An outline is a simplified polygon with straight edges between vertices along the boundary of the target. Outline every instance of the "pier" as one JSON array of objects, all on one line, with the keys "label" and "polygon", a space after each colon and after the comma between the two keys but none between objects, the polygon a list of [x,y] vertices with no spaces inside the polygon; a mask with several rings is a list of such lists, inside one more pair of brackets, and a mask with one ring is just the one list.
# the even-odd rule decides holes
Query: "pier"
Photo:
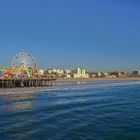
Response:
[{"label": "pier", "polygon": [[32,87],[49,87],[53,85],[53,81],[57,80],[53,78],[48,78],[46,79],[0,79],[0,88],[17,88]]}]

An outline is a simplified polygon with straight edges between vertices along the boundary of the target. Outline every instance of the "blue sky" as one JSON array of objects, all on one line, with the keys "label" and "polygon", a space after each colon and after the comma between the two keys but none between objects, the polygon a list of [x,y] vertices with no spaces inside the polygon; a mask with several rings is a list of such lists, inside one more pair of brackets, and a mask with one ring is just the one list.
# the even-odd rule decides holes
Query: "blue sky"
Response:
[{"label": "blue sky", "polygon": [[140,0],[1,0],[0,3],[0,66],[10,66],[13,56],[20,51],[26,51],[32,53],[37,60],[40,67],[53,68],[68,68],[72,69],[79,66],[89,70],[98,71],[127,70],[140,69]]}]

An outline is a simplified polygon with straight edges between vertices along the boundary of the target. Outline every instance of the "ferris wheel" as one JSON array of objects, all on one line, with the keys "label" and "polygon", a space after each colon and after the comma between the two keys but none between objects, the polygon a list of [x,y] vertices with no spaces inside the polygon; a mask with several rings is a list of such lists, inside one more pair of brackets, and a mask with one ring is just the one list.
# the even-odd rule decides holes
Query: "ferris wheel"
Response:
[{"label": "ferris wheel", "polygon": [[36,63],[35,59],[32,54],[24,52],[19,52],[21,53],[16,54],[13,59],[12,63],[12,67],[15,71],[15,74],[17,77],[22,76],[30,77],[33,73],[34,65],[35,67]]}]

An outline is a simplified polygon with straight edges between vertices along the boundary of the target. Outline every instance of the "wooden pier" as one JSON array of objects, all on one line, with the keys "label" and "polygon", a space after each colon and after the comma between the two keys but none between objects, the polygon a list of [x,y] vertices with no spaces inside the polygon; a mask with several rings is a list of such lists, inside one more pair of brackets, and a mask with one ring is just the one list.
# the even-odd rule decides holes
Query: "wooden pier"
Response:
[{"label": "wooden pier", "polygon": [[48,79],[0,79],[0,88],[17,88],[32,87],[47,87],[52,86],[52,82],[56,80],[57,79],[50,78],[46,78]]}]

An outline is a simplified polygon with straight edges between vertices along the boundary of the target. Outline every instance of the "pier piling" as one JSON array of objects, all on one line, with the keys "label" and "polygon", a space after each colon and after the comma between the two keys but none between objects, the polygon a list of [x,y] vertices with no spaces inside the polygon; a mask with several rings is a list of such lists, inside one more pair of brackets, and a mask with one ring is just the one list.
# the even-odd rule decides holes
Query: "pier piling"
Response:
[{"label": "pier piling", "polygon": [[52,86],[52,82],[56,80],[57,79],[50,78],[46,78],[48,79],[0,79],[0,88],[17,88],[32,87],[39,87]]}]

